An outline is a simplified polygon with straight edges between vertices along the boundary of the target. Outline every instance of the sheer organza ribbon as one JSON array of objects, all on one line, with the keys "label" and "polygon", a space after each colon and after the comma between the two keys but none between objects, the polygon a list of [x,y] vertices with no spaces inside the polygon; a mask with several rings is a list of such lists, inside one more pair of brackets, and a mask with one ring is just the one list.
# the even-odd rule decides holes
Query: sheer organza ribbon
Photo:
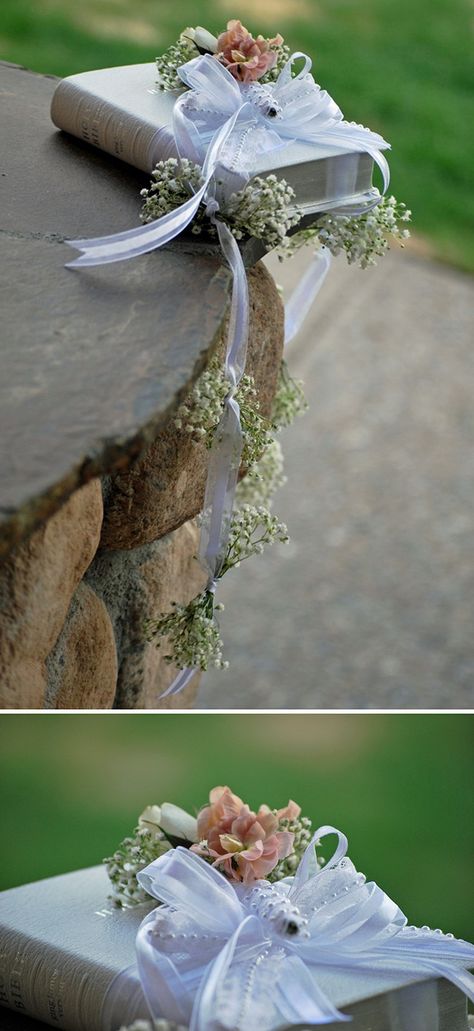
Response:
[{"label": "sheer organza ribbon", "polygon": [[[389,182],[388,164],[381,151],[389,146],[382,137],[361,126],[345,122],[337,104],[314,81],[310,73],[311,61],[305,54],[294,53],[273,85],[239,85],[225,67],[207,55],[192,60],[178,70],[188,90],[178,97],[174,107],[172,128],[176,153],[202,165],[202,186],[183,204],[154,222],[108,236],[67,241],[83,253],[66,267],[75,268],[90,267],[132,258],[164,246],[186,229],[202,202],[218,236],[220,247],[233,276],[231,309],[224,368],[230,386],[211,450],[202,520],[199,558],[208,576],[208,590],[215,590],[227,548],[243,442],[239,407],[235,394],[244,370],[248,338],[249,304],[246,272],[238,244],[218,212],[228,196],[245,182],[258,155],[275,151],[295,140],[341,148],[353,153],[367,151],[381,170],[385,192]],[[294,337],[323,280],[329,265],[329,253],[324,251],[315,260],[286,312],[286,340]],[[197,671],[192,667],[182,670],[160,697],[181,693]],[[346,213],[361,213],[377,203],[381,194],[371,190],[361,206],[343,208]],[[346,178],[334,184],[335,197],[346,198],[348,187]],[[338,210],[335,198],[318,206],[320,210]],[[295,61],[302,59],[303,67],[295,76],[292,71]]]},{"label": "sheer organza ribbon", "polygon": [[[474,965],[474,946],[438,931],[409,927],[401,909],[373,882],[367,883],[347,856],[347,837],[329,825],[317,830],[294,876],[278,882],[258,881],[248,885],[230,883],[222,873],[191,851],[180,847],[165,853],[137,876],[143,888],[163,904],[144,918],[137,935],[136,954],[141,985],[151,1014],[188,1025],[191,1031],[248,1031],[249,1026],[269,1031],[289,1025],[322,1025],[351,1019],[338,1010],[318,983],[325,969],[336,968],[345,975],[356,972],[361,978],[376,973],[400,976],[400,981],[446,978],[474,1001],[474,977],[467,970]],[[119,998],[125,999],[127,983],[132,992],[136,979],[131,971],[125,971],[113,985],[104,1012],[109,1020]],[[337,846],[329,862],[320,869],[316,863],[315,846],[326,835],[337,835]],[[418,1020],[414,1011],[404,1018],[397,1014],[399,1031],[436,1027]],[[424,1005],[436,1012],[435,1000],[426,993]]]}]

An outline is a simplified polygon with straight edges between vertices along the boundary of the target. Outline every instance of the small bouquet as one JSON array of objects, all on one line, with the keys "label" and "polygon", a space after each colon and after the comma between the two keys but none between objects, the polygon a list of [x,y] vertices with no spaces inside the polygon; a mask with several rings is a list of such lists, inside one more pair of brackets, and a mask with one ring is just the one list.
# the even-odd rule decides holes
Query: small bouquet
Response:
[{"label": "small bouquet", "polygon": [[[328,824],[313,832],[294,801],[277,810],[262,804],[256,813],[226,786],[211,790],[208,804],[194,817],[170,803],[147,807],[141,815],[135,837],[126,840],[112,858],[106,861],[118,900],[128,905],[139,901],[137,882],[145,900],[151,895],[159,903],[141,922],[136,939],[137,969],[128,967],[114,981],[111,995],[123,1000],[139,980],[153,1020],[150,1024],[135,1023],[128,1031],[178,1031],[177,1025],[189,1025],[193,1031],[244,1031],[258,1027],[263,1031],[279,1031],[282,1027],[332,1024],[350,1020],[333,998],[341,982],[360,983],[372,998],[387,992],[387,983],[397,990],[420,982],[422,992],[411,1015],[395,1004],[395,1020],[402,1031],[429,1026],[430,986],[443,977],[474,1001],[474,978],[468,971],[474,964],[474,946],[438,929],[410,926],[400,907],[374,882],[368,882],[347,856],[348,841],[344,834]],[[334,851],[323,865],[315,850],[325,836],[338,839]],[[370,1026],[386,1027],[386,1023],[369,1019]],[[174,1024],[160,1024],[162,1017]]]},{"label": "small bouquet", "polygon": [[272,810],[264,804],[255,812],[227,787],[218,786],[211,790],[208,804],[194,817],[176,805],[167,802],[147,806],[140,816],[134,834],[124,839],[112,856],[104,861],[114,890],[113,899],[118,906],[134,905],[146,901],[149,896],[137,880],[137,876],[143,869],[170,849],[179,846],[189,849],[222,872],[229,881],[248,885],[260,879],[266,879],[273,883],[294,873],[311,838],[311,820],[301,815],[300,806],[290,800],[284,808]]},{"label": "small bouquet", "polygon": [[[254,157],[264,145],[262,132],[283,134],[279,144],[285,143],[289,129],[284,125],[285,103],[291,109],[295,136],[310,140],[330,135],[323,142],[334,145],[341,142],[343,126],[350,130],[333,100],[315,84],[307,66],[302,73],[294,73],[290,50],[279,33],[272,37],[255,36],[236,18],[216,37],[201,26],[185,28],[176,42],[157,58],[158,88],[185,94],[194,89],[195,95],[182,100],[186,126],[194,123],[194,141],[202,131],[203,120],[208,131],[221,123],[225,105],[213,91],[202,104],[199,92],[203,87],[203,76],[206,70],[211,78],[211,64],[204,71],[197,83],[190,70],[200,57],[211,59],[238,83],[241,101],[249,105],[249,117],[256,116],[261,121],[252,128],[247,125],[243,134],[250,155]],[[303,213],[298,205],[295,191],[286,180],[275,175],[254,176],[235,191],[225,189],[225,179],[240,166],[245,181],[246,166],[243,146],[234,155],[232,135],[222,153],[224,168],[217,182],[218,219],[226,224],[235,238],[252,237],[263,240],[268,248],[279,248],[280,256],[290,255],[307,243],[324,246],[333,254],[345,253],[349,264],[358,261],[362,269],[376,263],[376,258],[387,252],[390,236],[402,242],[410,235],[406,224],[411,218],[411,211],[394,197],[382,198],[376,193],[376,204],[357,214],[320,214],[313,225],[298,229]],[[202,187],[204,179],[202,147],[198,144],[199,160],[171,157],[156,164],[150,187],[141,191],[144,202],[141,217],[147,224],[169,213],[185,202]],[[216,230],[204,197],[192,220],[191,231],[198,236],[204,231],[214,237]],[[353,141],[362,147],[387,147],[382,138],[358,126]],[[298,101],[308,107],[308,97],[313,100],[313,106],[298,127]],[[301,96],[290,84],[301,77]],[[196,117],[202,106],[201,121]],[[261,137],[252,145],[257,132]]]}]

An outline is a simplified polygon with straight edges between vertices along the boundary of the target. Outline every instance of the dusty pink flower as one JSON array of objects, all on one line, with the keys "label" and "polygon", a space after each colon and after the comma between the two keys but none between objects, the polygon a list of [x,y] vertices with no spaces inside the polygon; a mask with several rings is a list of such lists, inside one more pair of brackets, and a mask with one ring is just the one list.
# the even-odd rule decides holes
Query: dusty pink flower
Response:
[{"label": "dusty pink flower", "polygon": [[297,819],[301,812],[301,807],[291,800],[289,800],[288,805],[285,807],[277,811],[277,816],[279,820],[284,819],[293,820]]},{"label": "dusty pink flower", "polygon": [[277,56],[272,47],[281,45],[283,38],[279,35],[269,40],[260,35],[255,40],[239,20],[232,20],[228,22],[226,32],[220,34],[217,40],[217,52],[215,56],[224,64],[232,75],[240,81],[246,83],[259,79],[276,64]]},{"label": "dusty pink flower", "polygon": [[292,852],[294,836],[291,832],[278,830],[279,820],[289,813],[296,816],[300,810],[293,801],[276,814],[263,804],[256,814],[226,787],[219,787],[210,792],[210,805],[205,807],[198,816],[198,835],[201,842],[205,841],[206,845],[194,845],[191,849],[214,860],[213,865],[218,866],[230,879],[248,884],[257,879],[264,878],[270,873],[281,859],[285,858]]},{"label": "dusty pink flower", "polygon": [[223,834],[231,827],[233,821],[238,815],[244,804],[242,800],[231,792],[229,788],[220,786],[211,790],[209,795],[210,805],[203,808],[198,815],[198,840],[206,839],[209,843],[209,838],[218,827]]}]

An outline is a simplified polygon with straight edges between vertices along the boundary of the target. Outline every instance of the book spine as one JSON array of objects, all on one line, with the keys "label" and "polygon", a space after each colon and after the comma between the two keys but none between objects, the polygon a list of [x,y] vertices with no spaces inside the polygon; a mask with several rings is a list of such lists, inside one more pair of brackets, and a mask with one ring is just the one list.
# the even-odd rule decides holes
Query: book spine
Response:
[{"label": "book spine", "polygon": [[145,172],[150,172],[159,158],[172,156],[174,152],[169,132],[145,121],[96,96],[67,80],[63,80],[58,86],[53,96],[51,111],[52,120],[57,127],[111,155]]},{"label": "book spine", "polygon": [[[60,950],[24,933],[2,928],[0,932],[0,1003],[21,1014],[35,1018],[64,1031],[114,1031],[109,1027],[105,1027],[102,1016],[104,1000],[110,987],[116,976],[112,960],[110,965],[92,965],[83,958],[66,949]],[[132,1013],[123,1012],[117,1027],[135,1018],[134,1000],[130,1000]]]}]

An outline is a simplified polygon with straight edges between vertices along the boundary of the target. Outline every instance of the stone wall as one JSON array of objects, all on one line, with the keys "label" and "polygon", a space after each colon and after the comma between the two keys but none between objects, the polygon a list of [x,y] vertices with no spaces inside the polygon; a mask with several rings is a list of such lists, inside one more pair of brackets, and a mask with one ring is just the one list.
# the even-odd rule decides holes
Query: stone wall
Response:
[{"label": "stone wall", "polygon": [[[195,700],[199,679],[197,675],[181,695],[159,702],[159,695],[172,682],[177,670],[164,661],[166,650],[144,640],[144,620],[169,610],[172,601],[187,602],[204,586],[205,576],[195,557],[199,535],[195,518],[202,508],[209,452],[204,443],[195,443],[171,422],[127,471],[91,481],[77,490],[45,524],[14,550],[0,567],[0,703],[3,708],[87,709],[128,708],[190,708]],[[247,371],[255,377],[261,412],[269,414],[275,390],[283,342],[283,309],[273,280],[261,263],[249,271],[251,322]],[[218,350],[223,353],[226,327]]]}]

